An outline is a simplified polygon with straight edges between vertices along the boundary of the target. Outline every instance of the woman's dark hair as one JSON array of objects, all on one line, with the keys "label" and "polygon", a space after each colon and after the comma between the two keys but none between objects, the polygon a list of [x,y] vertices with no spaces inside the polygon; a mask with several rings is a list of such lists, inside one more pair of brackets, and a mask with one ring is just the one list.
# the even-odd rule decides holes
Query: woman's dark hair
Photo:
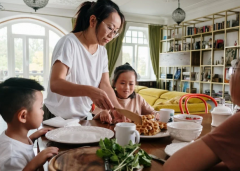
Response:
[{"label": "woman's dark hair", "polygon": [[97,2],[92,1],[94,2],[87,1],[82,3],[77,13],[76,12],[77,17],[75,26],[72,32],[73,33],[84,31],[88,28],[90,24],[89,21],[91,15],[95,15],[98,21],[96,26],[96,30],[98,29],[99,25],[104,19],[108,18],[111,13],[116,12],[118,13],[121,19],[121,25],[119,29],[119,33],[122,31],[125,20],[125,18],[123,14],[121,12],[119,8],[115,3],[110,0],[97,0]]},{"label": "woman's dark hair", "polygon": [[[137,79],[137,74],[135,70],[131,67],[129,63],[125,63],[124,65],[121,65],[117,67],[116,68],[114,71],[114,77],[112,81],[112,88],[115,89],[115,85],[120,75],[121,74],[129,71],[133,71],[135,75],[136,80],[135,78],[136,81]],[[134,90],[133,93],[129,96],[131,99],[135,98],[136,94]],[[117,96],[117,92],[115,90],[115,92]],[[137,81],[136,82],[137,84]]]}]

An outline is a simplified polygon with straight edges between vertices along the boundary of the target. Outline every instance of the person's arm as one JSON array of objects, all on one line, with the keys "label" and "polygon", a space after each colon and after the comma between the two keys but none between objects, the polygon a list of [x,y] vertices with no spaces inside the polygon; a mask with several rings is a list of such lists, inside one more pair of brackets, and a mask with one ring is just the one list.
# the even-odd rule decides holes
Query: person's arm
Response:
[{"label": "person's arm", "polygon": [[32,140],[33,144],[35,140],[41,136],[46,134],[47,132],[52,130],[52,128],[43,128],[39,130],[30,135],[29,138]]},{"label": "person's arm", "polygon": [[103,109],[113,109],[113,106],[106,93],[106,92],[98,88],[96,88],[92,86],[84,85],[80,85],[66,81],[66,76],[69,69],[66,65],[59,61],[56,61],[52,67],[52,69],[50,81],[50,88],[52,92],[65,96],[74,97],[82,96],[86,96],[90,97],[94,104]]},{"label": "person's arm", "polygon": [[182,171],[204,171],[214,166],[220,162],[221,161],[209,147],[200,139],[196,141],[181,149],[175,153],[174,154],[174,155],[170,157],[164,165],[163,168],[164,171],[175,171],[173,170]]}]

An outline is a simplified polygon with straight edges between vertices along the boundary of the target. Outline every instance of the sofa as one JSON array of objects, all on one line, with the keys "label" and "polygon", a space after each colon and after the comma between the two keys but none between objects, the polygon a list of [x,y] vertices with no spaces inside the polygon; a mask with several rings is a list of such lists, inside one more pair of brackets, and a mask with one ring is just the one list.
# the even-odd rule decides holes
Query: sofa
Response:
[{"label": "sofa", "polygon": [[[135,88],[135,92],[142,96],[156,111],[158,111],[163,108],[175,109],[175,114],[179,114],[180,112],[179,103],[179,99],[184,95],[188,93],[183,92],[171,91],[160,89],[153,88],[149,88],[144,86],[136,86]],[[196,114],[205,113],[205,106],[203,102],[200,99],[196,98],[192,98],[188,101],[188,105],[187,106],[190,114]],[[211,106],[209,103],[208,105],[208,110],[212,109],[211,108]],[[186,113],[184,105],[183,106],[184,112]],[[206,98],[203,99],[207,100]]]}]

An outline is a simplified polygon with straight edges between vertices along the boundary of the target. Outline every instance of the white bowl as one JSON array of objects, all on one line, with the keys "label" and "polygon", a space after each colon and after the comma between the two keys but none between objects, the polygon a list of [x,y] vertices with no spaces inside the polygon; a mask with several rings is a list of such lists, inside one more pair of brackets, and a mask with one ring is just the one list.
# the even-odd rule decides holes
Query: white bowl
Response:
[{"label": "white bowl", "polygon": [[[201,124],[203,119],[204,118],[198,115],[194,115],[184,114],[176,114],[178,115],[174,115],[174,121],[177,122],[184,122],[182,121],[187,122],[192,122]],[[192,119],[186,119],[186,117],[190,117]],[[197,119],[194,119],[195,118]]]},{"label": "white bowl", "polygon": [[170,135],[175,139],[182,141],[190,141],[194,140],[199,137],[199,136],[201,133],[203,127],[200,124],[191,122],[170,122],[172,123],[167,123],[167,127]]}]

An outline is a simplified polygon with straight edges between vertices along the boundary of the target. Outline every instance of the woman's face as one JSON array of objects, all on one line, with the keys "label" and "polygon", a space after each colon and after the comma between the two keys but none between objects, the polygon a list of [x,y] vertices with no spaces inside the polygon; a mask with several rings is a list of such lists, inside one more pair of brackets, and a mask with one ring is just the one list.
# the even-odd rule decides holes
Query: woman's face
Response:
[{"label": "woman's face", "polygon": [[133,71],[126,71],[128,72],[121,73],[118,78],[115,84],[115,86],[117,93],[118,97],[124,99],[128,98],[133,92],[135,88],[136,79],[135,74]]},{"label": "woman's face", "polygon": [[117,12],[114,12],[110,14],[108,18],[104,19],[99,25],[97,32],[97,39],[99,44],[104,46],[105,45],[113,39],[118,32],[121,25],[121,19]]},{"label": "woman's face", "polygon": [[240,61],[237,66],[233,67],[234,72],[231,76],[230,81],[230,90],[231,96],[233,103],[238,105],[239,107],[240,105],[240,87],[239,89],[240,83]]}]

